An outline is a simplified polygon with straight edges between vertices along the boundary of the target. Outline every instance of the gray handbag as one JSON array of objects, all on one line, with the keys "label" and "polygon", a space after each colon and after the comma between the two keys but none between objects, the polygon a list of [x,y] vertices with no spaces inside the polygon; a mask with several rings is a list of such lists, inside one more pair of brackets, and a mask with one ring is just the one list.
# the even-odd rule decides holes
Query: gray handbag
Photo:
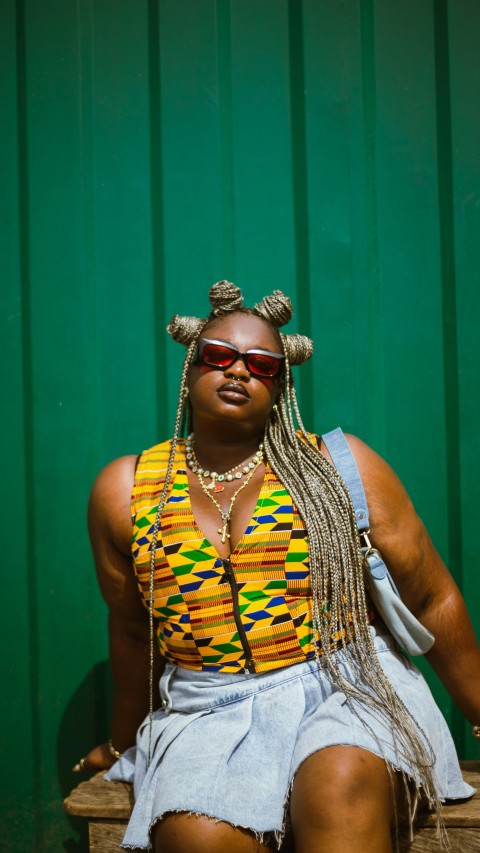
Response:
[{"label": "gray handbag", "polygon": [[349,491],[354,508],[359,533],[364,543],[363,549],[365,570],[365,584],[374,607],[401,648],[412,656],[425,654],[432,646],[435,640],[433,634],[425,628],[406,606],[401,599],[393,580],[378,550],[373,547],[369,539],[369,516],[365,493],[359,472],[353,455],[342,431],[338,428],[322,436],[333,462]]}]

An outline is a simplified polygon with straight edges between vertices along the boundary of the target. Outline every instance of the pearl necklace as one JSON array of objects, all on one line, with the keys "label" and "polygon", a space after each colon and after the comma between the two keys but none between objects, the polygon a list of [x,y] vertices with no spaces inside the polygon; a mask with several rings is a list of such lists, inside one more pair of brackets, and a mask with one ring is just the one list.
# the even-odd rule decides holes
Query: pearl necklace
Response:
[{"label": "pearl necklace", "polygon": [[263,459],[263,443],[260,444],[258,449],[255,454],[228,470],[221,474],[202,467],[198,461],[194,451],[194,436],[193,433],[186,439],[186,455],[187,463],[192,472],[205,479],[211,479],[211,483],[204,487],[215,492],[220,492],[224,491],[224,482],[231,482],[235,479],[240,479],[253,471]]},{"label": "pearl necklace", "polygon": [[[193,450],[193,433],[187,440],[187,458],[188,464],[192,471],[197,476],[203,491],[209,498],[220,513],[222,523],[222,527],[217,531],[221,536],[221,541],[223,545],[228,537],[229,540],[231,536],[229,529],[235,501],[238,495],[248,484],[253,475],[263,460],[263,444],[261,444],[249,463],[244,465],[243,471],[239,472],[239,476],[235,475],[235,479],[241,479],[245,474],[245,480],[234,493],[230,499],[228,510],[224,511],[212,493],[212,487],[217,491],[224,491],[224,486],[217,487],[216,480],[220,478],[226,479],[227,475],[231,475],[229,481],[234,479],[233,474],[243,463],[231,469],[223,475],[219,475],[215,472],[206,471],[199,465]],[[212,482],[208,487],[204,481],[204,477],[212,478]]]}]

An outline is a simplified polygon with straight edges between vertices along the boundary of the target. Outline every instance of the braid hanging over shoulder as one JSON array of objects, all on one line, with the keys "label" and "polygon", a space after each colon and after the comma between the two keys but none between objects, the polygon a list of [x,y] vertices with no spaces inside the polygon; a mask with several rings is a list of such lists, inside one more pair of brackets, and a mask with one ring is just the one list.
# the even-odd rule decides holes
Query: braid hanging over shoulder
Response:
[{"label": "braid hanging over shoulder", "polygon": [[[313,600],[313,620],[317,635],[317,654],[332,681],[342,690],[354,710],[356,703],[369,707],[373,713],[386,717],[395,730],[398,756],[397,766],[401,766],[405,757],[414,769],[417,796],[411,797],[407,778],[403,773],[412,824],[420,791],[441,816],[441,808],[432,771],[434,758],[429,750],[427,739],[395,692],[380,665],[368,624],[368,607],[363,576],[363,557],[350,495],[340,476],[312,441],[303,424],[294,389],[291,366],[304,364],[313,354],[313,342],[300,334],[287,335],[278,331],[285,357],[284,390],[266,425],[264,443],[266,459],[291,496],[306,526],[309,544],[309,558]],[[186,389],[189,370],[195,356],[197,342],[206,326],[219,317],[237,312],[258,315],[276,331],[285,325],[293,315],[291,301],[278,289],[251,308],[244,308],[241,290],[229,281],[220,281],[212,286],[209,293],[211,312],[205,319],[174,315],[167,329],[174,339],[188,347],[180,383],[178,404],[167,475],[158,508],[152,545],[150,592],[150,637],[153,644],[153,604],[155,552],[162,513],[168,491],[176,447],[186,415]],[[331,642],[331,629],[338,624],[344,627],[341,644],[350,648],[351,671],[342,663]],[[359,686],[354,674],[355,668],[363,673],[363,686]],[[443,833],[443,824],[440,816],[438,832]],[[330,610],[321,605],[330,601]]]}]

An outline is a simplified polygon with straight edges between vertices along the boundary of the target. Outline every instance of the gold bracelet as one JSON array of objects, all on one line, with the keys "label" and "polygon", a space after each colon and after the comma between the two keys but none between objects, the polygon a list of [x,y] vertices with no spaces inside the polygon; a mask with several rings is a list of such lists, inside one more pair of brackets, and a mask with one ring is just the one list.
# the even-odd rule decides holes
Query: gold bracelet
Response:
[{"label": "gold bracelet", "polygon": [[472,726],[472,734],[476,739],[480,740],[480,725],[476,725]]},{"label": "gold bracelet", "polygon": [[108,742],[108,748],[112,756],[116,758],[117,760],[121,758],[123,753],[122,753],[116,749],[113,745],[111,738]]}]

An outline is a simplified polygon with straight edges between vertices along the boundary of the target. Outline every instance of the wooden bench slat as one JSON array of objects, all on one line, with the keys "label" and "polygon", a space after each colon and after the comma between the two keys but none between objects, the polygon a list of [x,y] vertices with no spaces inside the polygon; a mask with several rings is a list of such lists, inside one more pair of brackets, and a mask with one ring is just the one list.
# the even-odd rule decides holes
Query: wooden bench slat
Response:
[{"label": "wooden bench slat", "polygon": [[80,783],[64,801],[64,808],[68,814],[85,817],[129,819],[133,806],[133,790],[131,784],[123,782],[110,782],[105,780],[103,771]]},{"label": "wooden bench slat", "polygon": [[[450,844],[450,849],[449,853],[479,853],[480,849],[480,829],[462,828],[454,828],[448,830],[448,836]],[[404,842],[400,844],[400,849],[401,853],[445,853],[445,848],[441,847],[440,842],[437,837],[434,829],[423,828],[416,832],[413,843]]]},{"label": "wooden bench slat", "polygon": [[[91,778],[81,782],[63,802],[68,814],[89,818],[90,853],[120,853],[119,844],[123,837],[133,805],[133,791],[131,785],[123,782],[106,782],[102,771]],[[472,799],[453,803],[444,807],[444,815],[452,853],[480,853],[480,762],[465,761],[461,762],[463,776],[466,781],[478,790]],[[415,838],[411,845],[402,839],[400,846],[403,853],[440,853],[441,849],[436,833],[435,816],[425,811],[418,816]]]},{"label": "wooden bench slat", "polygon": [[[133,806],[132,785],[122,782],[106,782],[102,772],[80,783],[64,801],[65,810],[72,815],[90,817],[128,819]],[[480,795],[479,790],[471,800],[452,803],[445,806],[444,810],[446,825],[450,827],[464,827],[475,826],[480,828]],[[462,762],[463,776],[465,781],[480,790],[480,762]],[[419,826],[433,825],[435,820],[434,815],[427,813],[419,816],[418,822]]]},{"label": "wooden bench slat", "polygon": [[101,820],[89,823],[89,845],[90,853],[112,853],[112,851],[121,851],[119,846],[124,837],[127,822],[116,822]]},{"label": "wooden bench slat", "polygon": [[[444,806],[444,813],[445,823],[448,828],[459,827],[476,827],[480,830],[480,762],[468,762],[471,769],[463,769],[467,762],[461,762],[463,779],[478,790],[472,799],[452,802]],[[416,823],[419,827],[433,825],[435,822],[435,815],[431,813],[426,812],[419,815]]]}]

